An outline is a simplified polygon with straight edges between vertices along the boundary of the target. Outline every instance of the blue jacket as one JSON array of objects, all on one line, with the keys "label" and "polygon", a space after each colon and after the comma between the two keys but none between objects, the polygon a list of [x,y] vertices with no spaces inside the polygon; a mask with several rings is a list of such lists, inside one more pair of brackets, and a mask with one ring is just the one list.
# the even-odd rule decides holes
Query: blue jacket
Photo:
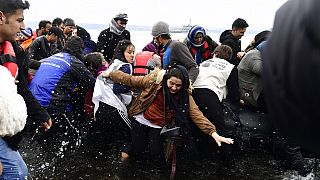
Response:
[{"label": "blue jacket", "polygon": [[80,60],[74,56],[67,53],[58,53],[43,60],[40,67],[36,73],[29,87],[33,95],[39,102],[42,106],[46,108],[50,115],[57,115],[69,111],[68,106],[70,103],[70,98],[76,85],[83,87],[88,87],[93,88],[95,83],[95,79],[92,74]]}]

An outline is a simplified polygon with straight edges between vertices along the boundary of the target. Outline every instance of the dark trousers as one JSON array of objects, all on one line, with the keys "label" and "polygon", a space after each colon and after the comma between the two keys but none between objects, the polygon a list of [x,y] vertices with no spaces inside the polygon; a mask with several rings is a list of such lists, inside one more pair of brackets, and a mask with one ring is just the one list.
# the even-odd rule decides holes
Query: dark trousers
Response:
[{"label": "dark trousers", "polygon": [[[224,113],[222,104],[219,99],[217,95],[212,91],[208,89],[201,88],[194,89],[192,94],[194,99],[200,110],[204,115],[210,121],[215,125],[217,132],[220,136],[226,136],[226,129],[224,119]],[[204,134],[205,133],[200,132],[199,128],[193,128],[193,134],[196,136],[198,144],[197,144],[199,152],[204,155],[212,153],[213,151],[217,149],[217,145],[212,137]],[[223,142],[219,150],[224,159],[228,160],[233,158],[232,151],[232,146]]]},{"label": "dark trousers", "polygon": [[163,147],[163,139],[160,135],[161,129],[159,128],[154,128],[144,125],[140,123],[133,119],[132,124],[132,151],[134,155],[134,157],[138,160],[145,160],[150,159],[156,166],[161,168],[165,166],[165,161]]},{"label": "dark trousers", "polygon": [[130,153],[131,145],[131,136],[130,129],[121,117],[118,112],[117,109],[102,102],[100,102],[99,107],[95,115],[95,121],[91,130],[90,136],[92,136],[88,138],[97,143],[103,144],[107,144],[114,143],[120,141],[122,147],[120,150],[129,154]]}]

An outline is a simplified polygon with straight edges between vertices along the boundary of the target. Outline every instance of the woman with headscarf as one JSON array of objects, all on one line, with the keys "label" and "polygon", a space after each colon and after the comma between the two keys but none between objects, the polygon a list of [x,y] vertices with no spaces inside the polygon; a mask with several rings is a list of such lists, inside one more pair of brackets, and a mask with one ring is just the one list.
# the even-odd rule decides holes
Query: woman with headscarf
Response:
[{"label": "woman with headscarf", "polygon": [[234,140],[217,135],[215,127],[202,113],[198,108],[189,92],[189,77],[187,71],[183,66],[175,65],[167,71],[157,69],[146,76],[132,76],[120,71],[107,72],[102,75],[105,77],[109,77],[115,82],[121,83],[131,87],[141,89],[141,94],[130,104],[128,111],[129,116],[136,118],[132,122],[132,150],[135,158],[146,158],[147,152],[150,152],[151,160],[157,167],[161,167],[165,166],[164,154],[162,144],[162,138],[160,134],[164,126],[169,127],[171,125],[175,125],[179,126],[183,129],[187,130],[190,123],[189,117],[203,132],[213,137],[218,145],[219,146],[223,143],[232,144]]},{"label": "woman with headscarf", "polygon": [[214,49],[219,45],[207,35],[205,30],[204,28],[200,26],[194,25],[189,31],[187,37],[184,42],[187,45],[190,52],[198,65],[202,62],[208,59],[212,58],[213,53]]}]

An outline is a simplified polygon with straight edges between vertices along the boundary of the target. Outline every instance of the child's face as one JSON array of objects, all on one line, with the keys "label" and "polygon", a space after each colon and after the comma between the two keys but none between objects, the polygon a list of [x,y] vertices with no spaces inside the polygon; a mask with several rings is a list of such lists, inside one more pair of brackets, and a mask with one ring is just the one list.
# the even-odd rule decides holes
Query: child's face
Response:
[{"label": "child's face", "polygon": [[167,85],[169,89],[170,93],[174,94],[179,92],[182,88],[182,80],[174,76],[171,76],[167,81]]},{"label": "child's face", "polygon": [[124,56],[128,63],[133,63],[135,49],[134,46],[130,45],[129,45],[124,52]]}]

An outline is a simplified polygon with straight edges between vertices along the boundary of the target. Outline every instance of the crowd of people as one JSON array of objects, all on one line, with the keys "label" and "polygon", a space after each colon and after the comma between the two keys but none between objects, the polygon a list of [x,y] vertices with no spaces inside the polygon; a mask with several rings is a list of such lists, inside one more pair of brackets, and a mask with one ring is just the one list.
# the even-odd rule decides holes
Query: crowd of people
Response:
[{"label": "crowd of people", "polygon": [[[279,40],[281,24],[277,20],[273,32],[267,30],[258,33],[250,44],[244,51],[241,47],[241,39],[249,26],[245,19],[239,18],[232,23],[231,29],[222,32],[218,43],[211,39],[204,27],[196,25],[191,28],[183,41],[171,39],[168,23],[161,21],[155,23],[151,30],[152,41],[140,51],[148,51],[143,66],[135,66],[139,57],[134,55],[139,51],[130,40],[131,36],[127,29],[128,15],[121,12],[111,19],[110,27],[100,32],[97,42],[92,41],[89,32],[70,18],[56,18],[52,21],[46,20],[39,21],[39,28],[35,31],[25,26],[23,12],[30,7],[28,1],[16,0],[0,0],[0,55],[1,63],[0,70],[2,87],[0,97],[0,179],[25,179],[28,175],[28,169],[19,152],[19,144],[25,131],[41,131],[40,143],[59,153],[76,150],[81,144],[83,128],[89,136],[105,136],[107,140],[122,139],[119,157],[121,161],[150,161],[160,170],[166,169],[168,158],[173,157],[165,153],[163,145],[170,139],[171,143],[182,142],[188,150],[190,161],[196,161],[219,149],[222,161],[232,165],[234,159],[235,143],[238,138],[230,132],[230,126],[226,126],[225,106],[230,105],[235,114],[240,113],[242,109],[260,113],[272,114],[269,120],[273,130],[285,141],[281,151],[287,166],[302,173],[310,172],[303,163],[300,144],[305,146],[308,150],[314,150],[308,142],[304,142],[304,137],[314,138],[313,134],[302,133],[303,137],[298,136],[290,130],[283,130],[286,123],[272,123],[279,113],[284,120],[286,116],[273,106],[279,98],[282,105],[276,106],[290,106],[285,110],[301,109],[298,103],[294,108],[288,102],[298,102],[295,92],[291,91],[290,86],[277,77],[282,73],[276,65],[273,53],[279,53],[279,59],[294,58],[294,55],[280,54],[277,48],[269,48],[269,38],[274,47]],[[289,89],[281,91],[280,97],[275,98],[275,90],[281,87],[287,85]],[[147,68],[146,73],[137,75],[134,68]],[[268,89],[264,90],[263,71],[267,76]],[[269,70],[264,70],[263,66],[265,58],[268,63]],[[317,49],[311,53],[310,58],[317,57]],[[319,5],[315,0],[308,0],[308,3]],[[283,82],[274,89],[275,81]],[[277,15],[282,17],[285,6]],[[310,43],[317,45],[317,38]],[[284,98],[294,98],[286,102]],[[281,47],[290,48],[282,43]],[[294,51],[300,48],[290,47]],[[170,160],[175,164],[175,159]]]}]

